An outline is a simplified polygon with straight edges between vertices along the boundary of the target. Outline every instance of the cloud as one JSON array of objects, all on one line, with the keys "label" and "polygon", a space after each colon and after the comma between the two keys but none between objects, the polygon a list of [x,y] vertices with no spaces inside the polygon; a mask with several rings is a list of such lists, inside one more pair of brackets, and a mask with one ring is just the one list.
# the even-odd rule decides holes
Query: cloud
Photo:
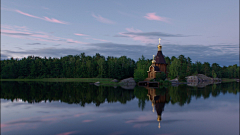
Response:
[{"label": "cloud", "polygon": [[76,131],[72,131],[70,132],[66,132],[58,134],[59,135],[68,135],[73,134],[78,132]]},{"label": "cloud", "polygon": [[31,33],[27,32],[18,31],[8,30],[1,30],[1,34],[11,35],[20,36],[26,36],[33,35]]},{"label": "cloud", "polygon": [[160,32],[126,32],[121,34],[125,35],[129,35],[140,36],[155,37],[190,37],[188,35],[176,34],[171,34]]},{"label": "cloud", "polygon": [[172,34],[160,32],[142,32],[141,30],[132,28],[127,28],[125,29],[129,32],[120,32],[119,34],[114,36],[115,37],[123,37],[130,38],[136,41],[141,41],[143,43],[156,43],[157,39],[160,37],[185,37],[196,36],[194,35],[190,35],[176,34]]},{"label": "cloud", "polygon": [[91,38],[87,38],[85,39],[90,39],[98,41],[106,42],[110,42],[109,41],[101,39]]},{"label": "cloud", "polygon": [[19,10],[15,10],[15,12],[19,13],[26,16],[39,19],[50,22],[62,24],[69,24],[67,22],[61,21],[54,18],[42,17],[35,16],[28,13],[23,12]]},{"label": "cloud", "polygon": [[87,122],[91,122],[95,120],[83,120],[82,122],[86,123]]},{"label": "cloud", "polygon": [[73,43],[76,44],[89,44],[84,42],[83,42],[72,39],[59,37],[53,35],[49,33],[44,32],[34,31],[29,30],[26,26],[18,27],[20,26],[15,26],[3,25],[1,28],[1,33],[2,35],[11,36],[9,37],[24,39],[38,41],[37,43],[33,44],[27,44],[30,45],[40,45],[39,41],[48,42],[53,42],[59,44]]},{"label": "cloud", "polygon": [[[84,39],[89,39],[99,41],[105,42],[109,42],[109,41],[101,39],[91,38],[92,37],[88,37]],[[88,35],[76,33],[74,33],[74,35],[81,36],[90,36]]]},{"label": "cloud", "polygon": [[37,43],[27,43],[27,45],[45,45],[47,44]]},{"label": "cloud", "polygon": [[151,20],[161,21],[165,22],[169,22],[168,19],[168,18],[157,16],[156,13],[147,13],[146,16],[144,16],[146,19]]},{"label": "cloud", "polygon": [[55,23],[66,24],[68,23],[61,21],[54,18],[43,17],[45,18],[43,20]]},{"label": "cloud", "polygon": [[74,33],[74,35],[81,36],[90,36],[88,35],[76,33]]},{"label": "cloud", "polygon": [[96,18],[97,21],[108,24],[114,24],[116,23],[106,18],[101,17],[103,16],[97,15],[97,16],[94,14],[91,15],[95,18]]}]

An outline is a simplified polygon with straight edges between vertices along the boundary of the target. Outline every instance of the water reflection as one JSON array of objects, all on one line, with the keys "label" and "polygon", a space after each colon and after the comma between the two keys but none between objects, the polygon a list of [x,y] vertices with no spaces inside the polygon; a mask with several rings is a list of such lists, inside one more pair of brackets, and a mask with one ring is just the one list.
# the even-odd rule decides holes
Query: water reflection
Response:
[{"label": "water reflection", "polygon": [[[155,112],[156,109],[157,115],[157,120],[159,123],[158,128],[162,127],[160,126],[160,122],[162,119],[161,117],[162,113],[164,110],[165,103],[169,103],[166,101],[169,101],[169,97],[170,98],[168,94],[168,89],[161,89],[166,92],[164,94],[160,93],[158,96],[156,93],[156,89],[154,88],[146,87],[146,88],[148,91],[147,97],[148,96],[150,101],[152,102],[152,106],[153,110],[151,111]],[[154,109],[155,106],[155,111]]]},{"label": "water reflection", "polygon": [[194,97],[197,99],[202,97],[205,99],[211,97],[209,96],[215,97],[220,94],[231,93],[236,95],[239,91],[239,83],[226,83],[209,85],[203,88],[192,87],[185,85],[180,85],[177,87],[170,86],[169,88],[163,87],[155,88],[135,87],[134,90],[126,90],[119,87],[116,88],[90,85],[87,83],[75,83],[77,82],[69,83],[35,82],[1,82],[1,99],[9,99],[12,101],[16,100],[20,100],[24,102],[33,103],[58,101],[63,102],[70,104],[79,104],[82,106],[92,103],[98,106],[106,102],[108,103],[119,102],[125,104],[129,101],[133,100],[136,97],[138,100],[138,107],[143,110],[145,106],[146,101],[151,101],[154,105],[156,101],[168,103],[175,104],[182,106],[190,103],[192,98]]},{"label": "water reflection", "polygon": [[[90,85],[86,83],[74,83],[22,82],[2,82],[1,87],[1,99],[9,99],[12,101],[2,100],[2,122],[1,127],[5,134],[33,134],[37,132],[44,134],[58,134],[62,133],[89,134],[107,134],[125,132],[122,134],[196,134],[196,130],[201,134],[216,134],[229,132],[233,134],[238,133],[236,129],[238,121],[237,121],[239,113],[237,107],[238,101],[235,97],[239,92],[239,83],[230,83],[210,85],[203,88],[193,87],[185,85],[180,85],[177,87],[161,87],[157,88],[141,87],[135,87],[134,90],[126,90],[119,87],[115,88]],[[92,130],[92,126],[96,128],[96,133]],[[42,102],[53,102],[50,104],[40,103]],[[210,126],[213,130],[208,130]],[[62,127],[55,129],[53,127]],[[232,133],[230,129],[233,129]]]}]

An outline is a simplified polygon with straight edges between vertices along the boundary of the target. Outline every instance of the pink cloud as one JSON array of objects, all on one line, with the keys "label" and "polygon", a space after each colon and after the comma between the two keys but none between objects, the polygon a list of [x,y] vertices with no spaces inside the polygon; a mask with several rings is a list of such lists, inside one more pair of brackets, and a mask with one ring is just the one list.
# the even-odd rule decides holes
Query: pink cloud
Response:
[{"label": "pink cloud", "polygon": [[76,131],[72,131],[70,132],[66,132],[58,134],[59,135],[69,135],[75,133],[76,133]]},{"label": "pink cloud", "polygon": [[6,127],[8,126],[5,124],[1,124],[1,128]]},{"label": "pink cloud", "polygon": [[132,127],[136,128],[139,128],[144,127],[149,125],[149,123],[145,123],[141,124],[136,124]]},{"label": "pink cloud", "polygon": [[[76,115],[67,113],[68,114],[57,114],[43,115],[35,117],[31,117],[23,118],[11,121],[2,122],[1,127],[1,131],[4,132],[21,129],[26,129],[37,128],[42,125],[42,122],[46,122],[46,121],[50,124],[52,124],[58,122],[62,120],[72,118]],[[60,135],[69,135],[77,132],[79,131],[70,131],[72,132],[67,132],[59,134]],[[36,121],[36,120],[41,122],[32,123],[31,121]],[[90,122],[94,120],[85,120],[86,122]],[[87,113],[79,113],[82,114],[86,114],[87,116]]]},{"label": "pink cloud", "polygon": [[1,35],[9,36],[10,37],[24,39],[40,41],[48,42],[52,42],[65,44],[67,43],[84,44],[89,44],[87,43],[71,39],[59,37],[53,35],[49,33],[35,31],[31,31],[25,26],[14,26],[4,25],[2,26],[1,27]]},{"label": "pink cloud", "polygon": [[16,12],[21,14],[27,16],[40,19],[42,18],[26,13],[25,13],[19,10],[15,10]]},{"label": "pink cloud", "polygon": [[155,43],[155,40],[145,36],[133,34],[136,33],[141,33],[142,31],[137,29],[131,28],[126,28],[127,31],[131,33],[127,33],[121,32],[119,33],[120,35],[128,37],[136,41],[141,41],[143,43]]},{"label": "pink cloud", "polygon": [[47,17],[44,17],[44,19],[42,19],[50,22],[64,24],[68,24],[66,22],[60,21],[54,18],[51,18],[51,19]]},{"label": "pink cloud", "polygon": [[82,44],[86,44],[86,43],[79,41],[78,41],[71,39],[66,39],[67,43],[73,43]]},{"label": "pink cloud", "polygon": [[106,40],[93,38],[89,38],[91,39],[104,42],[109,42]]},{"label": "pink cloud", "polygon": [[[154,118],[153,115],[143,115],[145,116],[140,116],[135,119],[129,120],[124,123],[134,123],[133,127],[135,128],[139,128],[144,127],[149,125],[150,124],[146,122],[148,121],[155,120],[157,121],[158,120]],[[138,124],[135,124],[136,123]]]},{"label": "pink cloud", "polygon": [[81,122],[91,122],[95,120],[93,120],[84,120]]},{"label": "pink cloud", "polygon": [[31,33],[27,32],[18,31],[12,30],[1,30],[1,34],[10,34],[15,35],[13,34],[18,35],[31,35]]},{"label": "pink cloud", "polygon": [[82,113],[78,114],[75,114],[74,117],[78,117],[90,114],[91,113]]},{"label": "pink cloud", "polygon": [[127,31],[132,32],[143,32],[141,30],[132,28],[126,28]]},{"label": "pink cloud", "polygon": [[156,13],[147,13],[146,17],[145,15],[144,17],[149,20],[155,20],[159,21],[168,22],[168,19],[164,17],[157,16]]},{"label": "pink cloud", "polygon": [[[125,123],[131,123],[142,122],[152,120],[154,120],[154,116],[152,115],[146,115],[144,116],[140,116],[135,119],[126,121]],[[157,119],[156,120],[157,122]]]},{"label": "pink cloud", "polygon": [[74,33],[74,35],[81,36],[90,36],[88,35],[76,33]]},{"label": "pink cloud", "polygon": [[43,20],[50,22],[63,24],[67,24],[67,22],[61,21],[54,18],[42,17],[44,18],[36,16],[23,12],[19,10],[15,10],[15,12],[19,13],[26,16],[35,18]]},{"label": "pink cloud", "polygon": [[95,20],[98,20],[100,22],[109,24],[113,24],[116,23],[106,18],[103,18],[103,17],[99,15],[97,16],[94,14],[92,14],[93,17],[97,19]]},{"label": "pink cloud", "polygon": [[[88,37],[84,39],[90,39],[104,42],[109,42],[109,41],[101,39],[91,38],[92,37]],[[74,35],[81,36],[90,36],[88,35],[76,33],[74,33]]]}]

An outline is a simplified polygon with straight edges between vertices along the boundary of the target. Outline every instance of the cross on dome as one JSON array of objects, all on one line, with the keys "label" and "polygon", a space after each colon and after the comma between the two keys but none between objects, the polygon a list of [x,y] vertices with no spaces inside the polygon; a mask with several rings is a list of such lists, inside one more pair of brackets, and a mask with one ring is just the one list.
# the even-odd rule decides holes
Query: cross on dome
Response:
[{"label": "cross on dome", "polygon": [[159,37],[159,45],[160,43],[161,37],[160,39]]}]

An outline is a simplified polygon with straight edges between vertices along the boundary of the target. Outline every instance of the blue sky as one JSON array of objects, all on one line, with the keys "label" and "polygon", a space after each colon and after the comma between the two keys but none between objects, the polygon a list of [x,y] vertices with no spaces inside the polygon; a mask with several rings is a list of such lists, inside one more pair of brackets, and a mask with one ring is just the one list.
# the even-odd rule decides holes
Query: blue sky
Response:
[{"label": "blue sky", "polygon": [[169,1],[150,1],[139,1],[135,0],[129,1],[110,1],[105,0],[101,1],[73,0],[69,1],[65,0],[52,1],[46,0],[37,1],[21,0],[1,0],[1,59],[6,59],[11,57],[18,58],[26,57],[30,55],[52,57],[59,57],[69,55],[75,55],[84,52],[88,55],[94,56],[97,52],[105,56],[114,56],[119,57],[125,55],[135,60],[143,55],[147,58],[151,59],[157,52],[158,38],[162,38],[161,43],[163,47],[163,54],[170,57],[182,54],[191,58],[193,62],[197,61],[213,63],[218,63],[222,66],[227,65],[239,64],[239,0],[233,0],[229,1],[225,0],[216,0],[206,1],[208,0],[194,1],[187,0],[179,1],[175,0]]}]

